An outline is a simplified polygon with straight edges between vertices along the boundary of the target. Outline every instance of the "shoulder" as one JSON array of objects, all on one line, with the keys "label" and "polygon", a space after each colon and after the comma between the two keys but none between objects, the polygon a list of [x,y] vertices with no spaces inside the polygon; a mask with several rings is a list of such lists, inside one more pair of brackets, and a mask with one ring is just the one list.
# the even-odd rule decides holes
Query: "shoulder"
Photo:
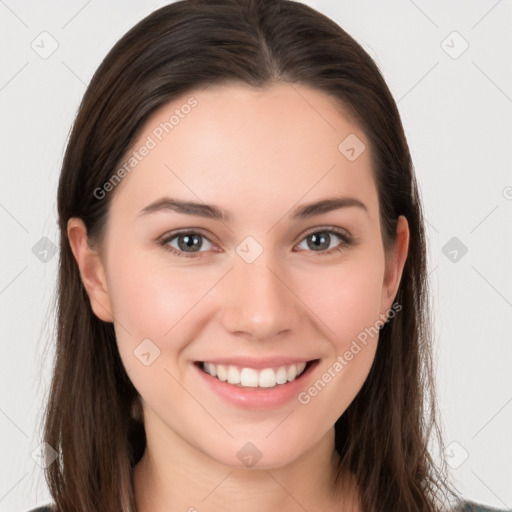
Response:
[{"label": "shoulder", "polygon": [[469,501],[465,501],[465,502],[458,506],[453,512],[512,512],[512,511],[503,509],[498,509],[483,505],[473,502]]}]

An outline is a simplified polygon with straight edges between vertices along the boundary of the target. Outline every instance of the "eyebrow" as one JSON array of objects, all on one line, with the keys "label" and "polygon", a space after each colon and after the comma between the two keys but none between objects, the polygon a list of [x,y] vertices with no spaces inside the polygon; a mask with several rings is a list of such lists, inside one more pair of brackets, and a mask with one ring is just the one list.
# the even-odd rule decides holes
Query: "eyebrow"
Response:
[{"label": "eyebrow", "polygon": [[[229,222],[233,216],[218,206],[195,202],[179,200],[174,198],[164,197],[150,204],[141,210],[139,217],[157,212],[166,211],[173,211],[177,213],[198,216],[211,219]],[[323,199],[319,201],[299,206],[292,211],[291,218],[295,220],[308,218],[335,210],[344,208],[355,207],[362,209],[368,216],[368,208],[363,202],[354,197],[335,197]]]}]

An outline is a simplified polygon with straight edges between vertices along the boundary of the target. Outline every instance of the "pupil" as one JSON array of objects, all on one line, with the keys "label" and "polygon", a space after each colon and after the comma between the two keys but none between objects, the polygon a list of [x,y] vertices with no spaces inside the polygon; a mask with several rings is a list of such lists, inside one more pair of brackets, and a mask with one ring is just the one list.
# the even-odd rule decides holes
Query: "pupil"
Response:
[{"label": "pupil", "polygon": [[321,234],[320,236],[316,234],[314,234],[310,236],[310,238],[314,248],[318,248],[327,249],[329,246],[329,235],[325,234]]},{"label": "pupil", "polygon": [[182,235],[179,239],[179,245],[181,250],[186,250],[192,248],[200,248],[201,245],[199,237],[195,235],[192,236],[188,235]]}]

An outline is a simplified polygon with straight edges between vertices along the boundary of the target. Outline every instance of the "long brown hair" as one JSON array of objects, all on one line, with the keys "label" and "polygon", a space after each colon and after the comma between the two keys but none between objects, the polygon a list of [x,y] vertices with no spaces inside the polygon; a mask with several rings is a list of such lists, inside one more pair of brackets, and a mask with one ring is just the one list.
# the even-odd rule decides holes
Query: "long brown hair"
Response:
[{"label": "long brown hair", "polygon": [[409,251],[396,300],[403,310],[381,328],[376,356],[368,378],[351,404],[335,424],[335,447],[341,458],[340,475],[348,470],[355,475],[361,494],[364,511],[438,511],[447,496],[457,496],[446,483],[447,471],[441,455],[437,464],[431,455],[430,441],[436,440],[440,455],[444,451],[436,409],[424,223],[421,204],[409,150],[397,107],[379,69],[362,47],[331,19],[302,4],[286,0],[183,0],[161,8],[138,23],[116,43],[95,73],[82,100],[66,150],[58,190],[58,213],[61,238],[57,304],[57,347],[51,388],[44,418],[44,440],[60,455],[44,472],[58,512],[135,511],[132,469],[144,452],[145,438],[138,395],[121,361],[112,324],[103,322],[94,315],[67,237],[67,223],[70,216],[83,219],[91,244],[100,244],[114,190],[101,198],[94,192],[112,177],[151,113],[188,91],[214,84],[237,83],[259,88],[277,81],[308,85],[334,97],[366,134],[371,145],[372,167],[378,192],[383,244],[387,251],[393,243],[398,216],[406,216],[410,231]]}]

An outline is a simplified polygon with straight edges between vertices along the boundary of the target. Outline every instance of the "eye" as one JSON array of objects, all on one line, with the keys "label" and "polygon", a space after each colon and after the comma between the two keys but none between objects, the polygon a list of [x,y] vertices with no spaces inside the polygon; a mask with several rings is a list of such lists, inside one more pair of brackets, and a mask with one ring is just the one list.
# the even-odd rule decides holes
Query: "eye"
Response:
[{"label": "eye", "polygon": [[[176,233],[166,236],[159,241],[159,244],[171,252],[179,256],[192,257],[199,252],[205,252],[200,249],[210,250],[213,246],[212,242],[209,241],[207,237],[200,233],[191,231],[187,232]],[[206,241],[206,248],[205,245],[204,241]]]},{"label": "eye", "polygon": [[[319,230],[310,232],[297,247],[306,244],[306,250],[310,249],[314,252],[320,253],[318,255],[326,255],[345,250],[349,246],[352,244],[352,239],[344,233],[340,231],[331,229]],[[336,239],[340,240],[341,242],[336,243]]]},{"label": "eye", "polygon": [[[205,235],[195,231],[182,231],[182,232],[166,234],[158,242],[165,250],[169,251],[178,256],[191,257],[196,257],[202,252],[206,252],[216,247]],[[353,242],[352,238],[348,235],[341,231],[332,229],[317,229],[306,235],[298,246],[302,250],[319,253],[317,255],[327,255],[347,249]],[[306,243],[306,247],[300,246]]]}]

